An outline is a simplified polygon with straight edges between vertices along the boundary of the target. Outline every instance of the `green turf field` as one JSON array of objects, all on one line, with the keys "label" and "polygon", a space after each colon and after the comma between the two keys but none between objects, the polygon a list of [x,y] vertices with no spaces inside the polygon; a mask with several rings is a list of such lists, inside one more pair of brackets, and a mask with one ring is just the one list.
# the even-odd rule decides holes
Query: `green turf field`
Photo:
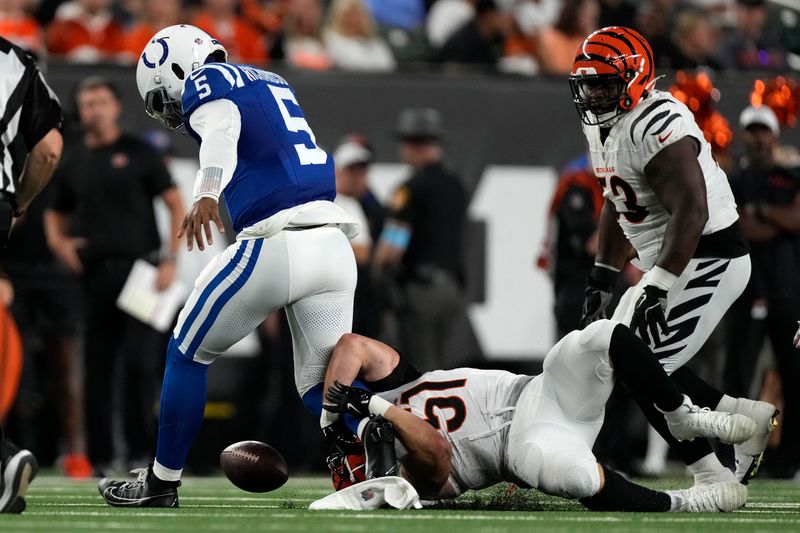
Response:
[{"label": "green turf field", "polygon": [[[749,502],[746,508],[731,514],[649,514],[589,513],[573,502],[544,496],[534,491],[517,490],[510,494],[506,485],[462,496],[446,509],[416,511],[330,512],[310,512],[306,508],[310,502],[329,492],[328,480],[318,478],[295,478],[280,490],[262,495],[241,492],[223,478],[187,478],[181,491],[181,508],[168,510],[108,508],[100,498],[94,482],[74,482],[60,477],[39,476],[28,492],[28,508],[24,515],[0,515],[0,532],[45,531],[49,532],[70,531],[190,531],[198,533],[208,531],[264,531],[372,533],[406,531],[433,532],[439,533],[476,531],[497,533],[505,531],[581,532],[614,531],[681,531],[685,533],[712,531],[779,531],[783,532],[800,531],[800,485],[790,482],[755,481],[751,483]],[[653,486],[688,486],[689,480],[685,478],[649,484]]]}]

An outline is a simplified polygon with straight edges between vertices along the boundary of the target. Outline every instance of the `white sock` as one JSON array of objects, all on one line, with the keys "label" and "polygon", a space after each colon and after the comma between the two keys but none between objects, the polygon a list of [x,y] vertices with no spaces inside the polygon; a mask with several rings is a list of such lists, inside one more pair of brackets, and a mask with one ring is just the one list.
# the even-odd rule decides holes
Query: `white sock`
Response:
[{"label": "white sock", "polygon": [[175,482],[181,480],[182,469],[176,470],[167,468],[162,465],[157,462],[159,461],[154,461],[153,468],[153,474],[159,479],[163,481]]},{"label": "white sock", "polygon": [[733,473],[722,464],[714,453],[712,452],[688,466],[689,471],[693,474],[695,484],[705,484],[735,480]]},{"label": "white sock", "polygon": [[731,413],[735,413],[737,403],[737,399],[732,397],[728,395],[723,395],[723,396],[717,405],[715,409],[717,411]]}]

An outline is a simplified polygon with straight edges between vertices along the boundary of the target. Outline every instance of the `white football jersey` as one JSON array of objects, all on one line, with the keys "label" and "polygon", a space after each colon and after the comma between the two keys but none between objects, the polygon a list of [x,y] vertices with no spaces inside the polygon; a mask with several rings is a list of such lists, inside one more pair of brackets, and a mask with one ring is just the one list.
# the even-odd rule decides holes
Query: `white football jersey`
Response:
[{"label": "white football jersey", "polygon": [[703,231],[704,235],[714,233],[731,225],[738,217],[735,201],[726,176],[712,156],[710,144],[706,141],[690,110],[667,92],[654,90],[632,110],[626,113],[611,129],[605,143],[601,142],[599,126],[582,126],[589,144],[594,171],[604,189],[604,197],[612,201],[619,215],[618,221],[624,233],[638,253],[637,266],[647,271],[653,266],[660,252],[669,215],[645,179],[644,168],[660,150],[686,136],[695,137],[701,145],[698,160],[705,178],[709,218]]},{"label": "white football jersey", "polygon": [[452,445],[452,460],[451,477],[461,491],[489,486],[508,478],[505,462],[508,430],[517,400],[523,388],[533,378],[503,371],[461,368],[450,370],[438,370],[424,373],[420,378],[393,390],[379,393],[381,397],[431,423]]}]

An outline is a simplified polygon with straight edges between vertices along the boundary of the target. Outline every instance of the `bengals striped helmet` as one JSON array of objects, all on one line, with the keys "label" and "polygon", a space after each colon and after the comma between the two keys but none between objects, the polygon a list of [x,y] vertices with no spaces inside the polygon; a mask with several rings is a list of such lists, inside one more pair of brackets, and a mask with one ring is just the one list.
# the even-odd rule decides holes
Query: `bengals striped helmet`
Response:
[{"label": "bengals striped helmet", "polygon": [[589,35],[578,49],[570,78],[574,103],[584,124],[611,128],[624,114],[634,108],[651,90],[656,81],[651,47],[639,33],[629,28],[613,26],[602,28]]}]

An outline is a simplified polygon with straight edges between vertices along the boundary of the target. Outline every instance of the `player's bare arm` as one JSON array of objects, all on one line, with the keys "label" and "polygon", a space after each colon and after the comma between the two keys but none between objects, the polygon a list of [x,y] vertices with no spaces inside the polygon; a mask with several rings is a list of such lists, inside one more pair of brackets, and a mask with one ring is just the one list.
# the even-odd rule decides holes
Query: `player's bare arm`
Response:
[{"label": "player's bare arm", "polygon": [[668,335],[670,330],[666,317],[667,295],[672,285],[685,269],[695,252],[708,218],[707,194],[704,176],[697,158],[700,146],[694,138],[687,136],[658,152],[644,168],[644,177],[666,211],[671,215],[666,225],[662,246],[655,265],[648,273],[648,281],[641,296],[637,302],[631,321],[631,328],[639,333],[640,337],[649,343],[651,338],[656,343],[661,335]]},{"label": "player's bare arm", "polygon": [[701,168],[697,160],[699,146],[697,141],[691,137],[684,138],[659,151],[645,167],[644,172],[647,181],[671,217],[667,224],[662,248],[655,265],[677,276],[682,273],[694,253],[708,218],[707,196],[705,182]]},{"label": "player's bare arm", "polygon": [[24,212],[31,202],[48,183],[60,159],[63,146],[63,139],[58,129],[53,128],[32,148],[26,163],[24,173],[20,180],[20,186],[17,196],[17,207],[19,212]]},{"label": "player's bare arm", "polygon": [[[325,379],[326,409],[345,412],[363,417],[380,408],[369,403],[381,404],[380,399],[367,391],[347,386],[357,379],[372,382],[388,377],[399,362],[399,354],[384,343],[355,334],[348,334],[343,336],[337,344],[327,370]],[[415,487],[423,497],[441,497],[442,491],[447,482],[451,466],[451,446],[443,436],[425,421],[404,410],[390,404],[383,405],[382,416],[393,424],[396,435],[407,449],[408,454],[403,461],[404,475]],[[346,407],[348,403],[355,407],[355,411]]]}]

